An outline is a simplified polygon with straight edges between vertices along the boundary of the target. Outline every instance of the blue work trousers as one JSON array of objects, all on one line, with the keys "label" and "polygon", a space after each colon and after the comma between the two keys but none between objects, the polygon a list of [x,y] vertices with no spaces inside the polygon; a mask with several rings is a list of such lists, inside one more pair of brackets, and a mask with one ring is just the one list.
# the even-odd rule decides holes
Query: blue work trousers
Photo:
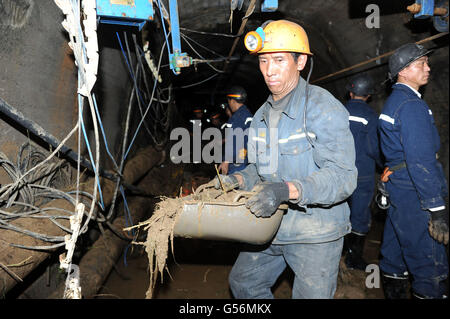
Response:
[{"label": "blue work trousers", "polygon": [[358,180],[357,187],[353,193],[350,197],[348,201],[350,207],[351,213],[350,218],[352,229],[355,232],[359,234],[367,234],[369,231],[371,223],[371,211],[370,207],[372,200],[374,192],[374,176],[368,181],[362,181]]},{"label": "blue work trousers", "polygon": [[394,187],[390,181],[386,186],[390,195],[391,205],[389,209],[384,229],[383,240],[381,250],[382,258],[380,261],[380,268],[384,273],[400,275],[404,274],[406,271],[412,275],[412,290],[417,293],[424,296],[434,298],[441,298],[445,291],[445,280],[448,275],[448,260],[444,245],[439,243],[430,236],[428,229],[428,224],[430,217],[430,213],[421,209],[419,200],[416,192],[414,188],[402,187]]},{"label": "blue work trousers", "polygon": [[339,265],[343,244],[343,237],[334,241],[323,243],[291,244],[279,245],[273,244],[261,251],[245,251],[240,253],[229,275],[229,284],[235,298],[242,299],[274,299],[271,289],[288,264],[295,274],[292,295],[292,299],[324,299],[333,298],[336,288]]}]

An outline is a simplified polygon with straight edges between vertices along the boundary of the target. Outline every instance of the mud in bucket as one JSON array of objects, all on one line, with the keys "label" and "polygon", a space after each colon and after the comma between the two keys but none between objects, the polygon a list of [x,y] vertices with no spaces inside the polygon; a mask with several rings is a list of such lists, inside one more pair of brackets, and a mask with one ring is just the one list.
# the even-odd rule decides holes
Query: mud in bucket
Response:
[{"label": "mud in bucket", "polygon": [[287,209],[287,205],[281,205],[274,215],[268,218],[257,217],[245,207],[246,200],[255,193],[234,190],[225,194],[223,191],[212,189],[210,184],[200,185],[195,194],[183,198],[183,209],[176,219],[173,234],[177,237],[202,239],[209,240],[234,241],[260,245],[267,243],[274,237],[280,225],[284,213]]}]

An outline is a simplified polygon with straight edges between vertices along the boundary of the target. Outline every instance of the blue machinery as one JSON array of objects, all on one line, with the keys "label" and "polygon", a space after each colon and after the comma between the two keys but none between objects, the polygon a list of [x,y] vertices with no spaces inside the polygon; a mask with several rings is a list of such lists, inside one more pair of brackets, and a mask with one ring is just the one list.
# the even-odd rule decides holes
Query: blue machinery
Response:
[{"label": "blue machinery", "polygon": [[[138,27],[140,31],[147,21],[153,20],[154,13],[152,0],[96,0],[98,21],[102,23],[124,25]],[[169,55],[170,67],[175,74],[180,74],[181,68],[190,66],[192,62],[192,58],[182,52],[181,47],[179,21],[177,0],[169,0],[171,36],[172,42],[172,49]],[[278,6],[278,0],[264,0],[261,6],[261,12],[272,12],[277,10]],[[239,0],[239,8],[245,0]]]},{"label": "blue machinery", "polygon": [[414,14],[414,18],[421,19],[432,18],[435,29],[440,32],[448,32],[449,12],[449,4],[448,0],[416,0],[415,3],[407,7],[410,12]]},{"label": "blue machinery", "polygon": [[96,0],[97,15],[101,23],[115,24],[133,26],[138,26],[140,31],[148,20],[153,20],[154,11],[153,10],[152,1],[142,0]]},{"label": "blue machinery", "polygon": [[181,46],[179,25],[178,8],[177,4],[177,0],[169,0],[170,16],[171,28],[172,36],[171,34],[172,40],[172,52],[173,53],[169,54],[170,68],[174,70],[175,74],[179,74],[181,67],[187,67],[191,65],[192,59],[185,53],[181,53]]},{"label": "blue machinery", "polygon": [[[153,20],[154,13],[152,0],[96,0],[98,21],[104,23],[131,26],[136,26],[141,30],[147,21]],[[180,74],[181,68],[190,66],[192,59],[185,53],[181,52],[181,47],[179,23],[177,0],[169,0],[172,47],[171,53],[169,53],[170,68],[174,71],[175,74]]]},{"label": "blue machinery", "polygon": [[261,5],[261,11],[264,12],[273,12],[277,10],[278,8],[278,0],[264,0],[262,4]]}]

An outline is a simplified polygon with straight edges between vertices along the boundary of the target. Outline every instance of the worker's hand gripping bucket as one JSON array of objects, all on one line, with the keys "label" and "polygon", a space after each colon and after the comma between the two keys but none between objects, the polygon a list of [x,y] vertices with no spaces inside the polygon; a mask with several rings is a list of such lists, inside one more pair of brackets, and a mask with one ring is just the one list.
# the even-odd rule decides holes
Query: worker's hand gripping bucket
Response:
[{"label": "worker's hand gripping bucket", "polygon": [[[230,201],[198,200],[195,195],[212,185],[204,184],[194,194],[183,198],[184,204],[183,210],[177,217],[174,229],[174,236],[188,238],[192,238],[212,240],[234,241],[260,245],[266,243],[272,239],[276,233],[280,225],[284,213],[287,209],[287,205],[281,205],[279,209],[269,218],[257,217],[246,208],[245,203],[247,198],[254,194],[250,192],[236,191],[232,191],[227,194]],[[219,196],[222,191],[215,190]]]}]

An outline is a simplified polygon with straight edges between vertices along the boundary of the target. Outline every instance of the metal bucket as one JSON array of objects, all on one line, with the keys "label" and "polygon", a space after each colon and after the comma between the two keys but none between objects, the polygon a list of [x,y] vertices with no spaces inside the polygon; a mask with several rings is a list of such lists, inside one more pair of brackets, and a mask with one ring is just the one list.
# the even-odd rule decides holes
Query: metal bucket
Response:
[{"label": "metal bucket", "polygon": [[273,238],[279,228],[284,213],[288,205],[281,205],[275,214],[268,218],[257,217],[246,208],[244,203],[227,203],[215,202],[213,203],[186,203],[181,214],[177,218],[174,228],[174,236],[188,238],[192,238],[212,240],[235,241],[258,245],[265,244]]}]

